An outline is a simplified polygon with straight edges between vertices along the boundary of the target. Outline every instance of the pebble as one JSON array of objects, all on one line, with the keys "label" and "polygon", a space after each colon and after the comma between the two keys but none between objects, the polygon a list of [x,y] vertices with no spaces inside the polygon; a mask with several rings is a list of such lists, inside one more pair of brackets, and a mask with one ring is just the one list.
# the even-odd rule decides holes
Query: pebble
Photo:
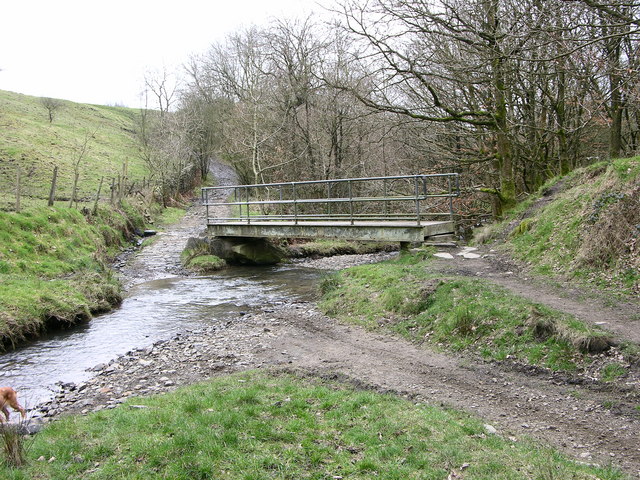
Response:
[{"label": "pebble", "polygon": [[491,425],[489,424],[485,424],[484,427],[486,433],[491,434],[495,434],[497,433],[497,429]]},{"label": "pebble", "polygon": [[[31,415],[48,420],[65,412],[86,414],[116,407],[133,395],[144,396],[162,393],[173,389],[180,385],[192,383],[207,377],[213,373],[230,372],[252,365],[253,357],[252,352],[262,336],[271,334],[271,328],[282,323],[265,315],[260,320],[254,315],[244,315],[241,322],[232,320],[225,323],[175,335],[172,339],[158,341],[148,347],[134,349],[106,363],[99,364],[89,370],[95,376],[80,383],[58,383],[60,390],[53,399],[37,406]],[[284,308],[309,307],[293,303],[283,304]]]}]

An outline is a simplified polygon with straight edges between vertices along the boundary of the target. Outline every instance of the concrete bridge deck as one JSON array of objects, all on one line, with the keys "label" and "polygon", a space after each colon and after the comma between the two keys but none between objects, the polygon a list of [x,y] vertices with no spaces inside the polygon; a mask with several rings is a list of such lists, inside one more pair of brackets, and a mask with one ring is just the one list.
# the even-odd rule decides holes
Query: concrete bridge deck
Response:
[{"label": "concrete bridge deck", "polygon": [[208,231],[210,235],[218,237],[288,238],[330,238],[347,240],[397,242],[421,242],[430,237],[454,233],[455,226],[453,221],[424,221],[419,225],[414,221],[356,221],[352,224],[348,221],[300,221],[296,223],[292,221],[252,221],[251,223],[243,222],[234,222],[208,223]]}]

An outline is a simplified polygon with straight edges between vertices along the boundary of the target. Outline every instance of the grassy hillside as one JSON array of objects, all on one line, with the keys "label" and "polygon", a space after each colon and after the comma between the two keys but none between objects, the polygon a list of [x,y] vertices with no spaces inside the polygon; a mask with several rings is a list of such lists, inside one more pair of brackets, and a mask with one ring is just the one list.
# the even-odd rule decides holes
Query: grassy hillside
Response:
[{"label": "grassy hillside", "polygon": [[[0,92],[0,344],[16,343],[54,325],[71,323],[90,317],[92,313],[108,309],[120,299],[119,286],[105,262],[122,244],[127,233],[134,228],[144,228],[144,220],[128,202],[113,207],[107,202],[91,213],[68,207],[74,176],[74,167],[86,142],[86,152],[79,165],[79,182],[78,197],[93,202],[101,177],[105,177],[101,197],[109,200],[109,182],[122,174],[126,164],[129,180],[141,180],[147,173],[144,162],[139,158],[135,136],[137,110],[132,109],[80,104],[61,100],[51,123],[42,99],[4,91]],[[56,202],[53,208],[46,206],[55,165],[58,169]],[[19,167],[21,174],[21,212],[15,212],[16,173]]]},{"label": "grassy hillside", "polygon": [[500,247],[528,265],[534,273],[552,277],[560,276],[625,295],[636,296],[640,294],[640,156],[595,164],[576,171],[563,178],[555,179],[517,208],[502,222],[492,226],[477,236],[477,241],[484,242],[498,239],[504,242]]},{"label": "grassy hillside", "polygon": [[[48,197],[54,166],[59,168],[57,195],[60,200],[70,198],[74,175],[74,166],[87,139],[87,151],[79,166],[79,196],[89,198],[95,196],[101,176],[108,182],[123,172],[123,166],[126,161],[129,178],[135,180],[147,175],[145,166],[139,155],[135,137],[137,110],[126,108],[81,104],[60,100],[52,124],[40,98],[0,90],[0,209],[12,207],[15,201],[16,170],[20,167],[22,178],[23,205],[43,205],[41,200]],[[105,184],[102,195],[108,195],[108,189]]]}]

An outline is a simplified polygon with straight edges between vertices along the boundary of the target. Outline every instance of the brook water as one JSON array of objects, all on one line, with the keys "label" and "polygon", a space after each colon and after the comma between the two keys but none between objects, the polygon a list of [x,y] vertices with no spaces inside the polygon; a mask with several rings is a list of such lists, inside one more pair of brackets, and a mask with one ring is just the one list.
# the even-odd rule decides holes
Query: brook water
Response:
[{"label": "brook water", "polygon": [[176,333],[222,322],[241,313],[261,309],[267,306],[293,300],[305,300],[313,297],[320,271],[290,266],[283,267],[233,268],[211,277],[171,278],[151,281],[132,287],[120,308],[67,331],[51,334],[15,351],[0,355],[0,386],[11,386],[19,391],[20,401],[29,408],[51,397],[55,391],[57,382],[79,382],[92,376],[89,369],[136,348],[148,346],[158,340],[172,338]]}]

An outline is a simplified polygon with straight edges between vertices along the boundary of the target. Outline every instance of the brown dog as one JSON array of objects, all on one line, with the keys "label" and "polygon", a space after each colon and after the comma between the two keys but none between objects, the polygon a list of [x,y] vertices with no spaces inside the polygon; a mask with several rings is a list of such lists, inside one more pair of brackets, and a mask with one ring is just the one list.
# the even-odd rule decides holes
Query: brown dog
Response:
[{"label": "brown dog", "polygon": [[[10,413],[7,407],[8,405],[15,411],[19,411],[23,419],[25,418],[26,412],[24,408],[18,403],[17,398],[17,393],[13,388],[9,387],[0,387],[0,409],[6,417],[7,422],[10,416]],[[4,422],[0,414],[0,423]]]}]

